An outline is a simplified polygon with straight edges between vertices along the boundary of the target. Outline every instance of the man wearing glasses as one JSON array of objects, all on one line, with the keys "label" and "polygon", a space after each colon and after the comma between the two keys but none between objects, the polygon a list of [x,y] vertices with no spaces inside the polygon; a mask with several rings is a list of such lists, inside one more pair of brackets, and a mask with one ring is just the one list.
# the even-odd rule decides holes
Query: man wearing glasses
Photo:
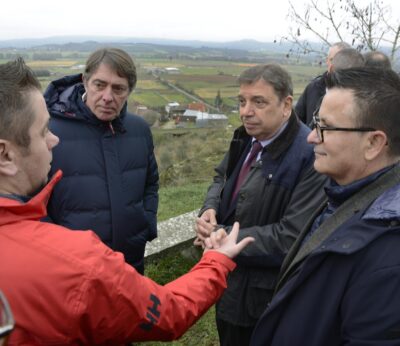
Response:
[{"label": "man wearing glasses", "polygon": [[327,78],[328,91],[322,102],[319,112],[314,115],[314,127],[308,138],[308,142],[314,144],[315,160],[314,166],[317,171],[330,177],[331,183],[326,189],[326,200],[308,221],[283,263],[274,297],[259,321],[253,334],[251,345],[292,345],[323,346],[344,345],[400,345],[400,258],[399,254],[400,242],[400,144],[400,80],[398,75],[390,70],[359,68],[337,71]]}]

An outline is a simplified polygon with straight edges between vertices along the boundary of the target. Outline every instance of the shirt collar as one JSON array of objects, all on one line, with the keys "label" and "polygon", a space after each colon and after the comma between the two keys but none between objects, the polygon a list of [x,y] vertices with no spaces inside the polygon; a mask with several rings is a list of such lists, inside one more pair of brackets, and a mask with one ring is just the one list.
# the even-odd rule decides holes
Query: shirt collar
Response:
[{"label": "shirt collar", "polygon": [[[265,140],[259,141],[263,148],[270,144],[271,143],[284,131],[288,124],[288,121],[286,121],[280,128],[274,136],[270,138]],[[256,140],[253,136],[252,139],[252,145]]]}]

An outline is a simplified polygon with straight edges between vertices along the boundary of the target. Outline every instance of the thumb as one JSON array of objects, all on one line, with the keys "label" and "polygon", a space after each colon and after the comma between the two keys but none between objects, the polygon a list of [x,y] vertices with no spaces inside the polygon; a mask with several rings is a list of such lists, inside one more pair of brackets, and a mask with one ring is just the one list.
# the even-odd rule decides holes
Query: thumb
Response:
[{"label": "thumb", "polygon": [[217,225],[216,215],[214,213],[210,213],[209,218],[211,220],[209,220],[211,224],[216,225]]}]

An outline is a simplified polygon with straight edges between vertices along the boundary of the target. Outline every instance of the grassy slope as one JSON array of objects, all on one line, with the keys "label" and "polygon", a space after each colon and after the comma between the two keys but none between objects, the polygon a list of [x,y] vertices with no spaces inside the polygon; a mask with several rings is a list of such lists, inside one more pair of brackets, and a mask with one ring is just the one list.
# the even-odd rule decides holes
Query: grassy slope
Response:
[{"label": "grassy slope", "polygon": [[[211,182],[213,174],[213,169],[219,162],[227,149],[232,132],[232,128],[228,130],[220,129],[183,130],[167,132],[157,130],[153,132],[157,158],[160,168],[160,178],[161,182],[158,219],[161,221],[180,214],[200,208],[202,204],[208,187]],[[160,284],[164,284],[186,273],[197,261],[201,253],[191,247],[190,255],[179,252],[164,257],[147,265],[145,275],[151,278]],[[189,329],[180,340],[172,342],[155,342],[141,343],[148,346],[163,345],[187,345],[210,346],[219,344],[215,324],[215,310],[213,306],[196,324]],[[176,135],[180,131],[182,135]],[[166,152],[170,156],[165,156]]]}]

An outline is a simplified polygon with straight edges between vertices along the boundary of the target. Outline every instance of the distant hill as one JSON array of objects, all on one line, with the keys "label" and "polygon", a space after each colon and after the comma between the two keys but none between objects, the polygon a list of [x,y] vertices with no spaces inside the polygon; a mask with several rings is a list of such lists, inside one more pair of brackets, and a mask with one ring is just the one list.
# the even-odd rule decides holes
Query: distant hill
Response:
[{"label": "distant hill", "polygon": [[101,44],[110,43],[118,43],[122,44],[126,43],[133,44],[152,44],[166,46],[173,46],[199,48],[204,48],[233,49],[244,50],[253,52],[262,51],[278,51],[285,52],[290,49],[290,44],[280,44],[272,42],[262,42],[254,40],[244,40],[224,42],[203,41],[195,40],[178,40],[155,38],[134,38],[102,36],[55,36],[53,37],[35,39],[22,39],[6,40],[0,41],[0,48],[31,48],[40,46],[57,45],[63,45],[71,43],[81,43],[96,42]]},{"label": "distant hill", "polygon": [[21,39],[0,41],[0,51],[10,51],[17,50],[20,54],[24,51],[55,52],[80,52],[85,56],[89,53],[101,47],[108,46],[120,47],[138,58],[154,57],[165,58],[184,58],[247,61],[255,63],[262,63],[267,59],[272,62],[280,63],[283,58],[288,58],[292,61],[298,60],[314,62],[320,59],[314,54],[305,55],[297,53],[291,51],[292,45],[288,43],[266,42],[262,42],[254,40],[244,40],[224,42],[203,41],[195,40],[177,40],[154,38],[138,38],[95,36],[55,36],[53,37],[34,39]]},{"label": "distant hill", "polygon": [[[8,49],[25,50],[31,49],[36,50],[77,51],[86,53],[94,50],[102,46],[118,46],[135,55],[141,54],[145,55],[150,54],[157,56],[164,57],[168,56],[173,57],[186,57],[192,54],[199,58],[242,59],[255,62],[264,60],[266,54],[270,58],[274,59],[278,56],[285,56],[290,59],[306,61],[312,62],[321,61],[321,57],[314,53],[304,55],[303,52],[299,52],[297,47],[287,42],[262,42],[250,39],[234,41],[223,42],[192,40],[180,40],[157,38],[122,37],[114,36],[54,36],[45,38],[33,38],[6,40],[0,40],[0,50]],[[316,51],[324,51],[327,49],[322,47],[321,43],[310,43]],[[396,60],[394,64],[395,69],[400,69],[400,50],[396,55]],[[390,53],[389,47],[382,47],[380,50],[389,55]]]}]

